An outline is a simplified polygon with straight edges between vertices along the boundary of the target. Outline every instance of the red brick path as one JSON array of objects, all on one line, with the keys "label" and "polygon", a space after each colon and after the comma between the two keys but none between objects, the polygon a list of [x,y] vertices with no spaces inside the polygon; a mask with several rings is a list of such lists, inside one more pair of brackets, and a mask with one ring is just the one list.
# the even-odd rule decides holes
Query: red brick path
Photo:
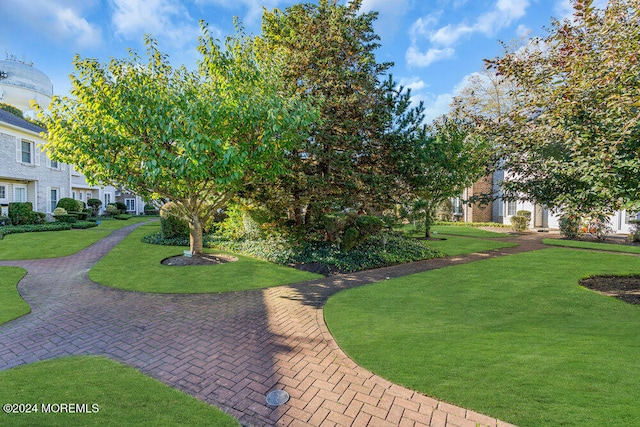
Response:
[{"label": "red brick path", "polygon": [[[135,367],[145,373],[224,410],[239,419],[246,426],[506,426],[510,424],[425,396],[391,383],[358,366],[342,352],[329,333],[323,319],[322,306],[329,296],[342,289],[422,271],[540,248],[539,236],[532,234],[519,238],[520,246],[477,254],[414,263],[274,288],[221,294],[181,295],[146,294],[117,290],[98,285],[88,280],[87,271],[136,226],[132,226],[118,231],[75,255],[57,259],[18,261],[0,261],[0,265],[23,266],[29,272],[19,284],[19,291],[32,307],[33,313],[0,326],[0,370],[36,361],[71,355],[103,355]],[[283,388],[292,398],[280,407],[269,407],[265,401],[266,393]]]}]

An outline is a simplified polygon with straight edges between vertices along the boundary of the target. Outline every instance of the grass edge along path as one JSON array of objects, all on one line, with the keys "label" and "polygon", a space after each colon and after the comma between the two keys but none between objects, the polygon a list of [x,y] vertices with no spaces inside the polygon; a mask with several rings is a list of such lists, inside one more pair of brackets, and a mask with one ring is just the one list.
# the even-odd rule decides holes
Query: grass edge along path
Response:
[{"label": "grass edge along path", "polygon": [[22,268],[18,267],[6,267],[2,266],[0,269],[0,325],[7,322],[27,314],[31,311],[29,304],[23,299],[17,289],[18,282],[26,275],[26,271]]},{"label": "grass edge along path", "polygon": [[[38,413],[8,413],[4,410],[0,417],[0,425],[23,426],[45,425],[51,427],[120,425],[125,426],[209,426],[213,425],[223,427],[240,426],[235,419],[217,408],[170,387],[130,367],[101,356],[73,356],[25,365],[0,372],[0,401],[4,404],[21,404],[36,405]],[[61,403],[86,405],[84,411],[89,413],[44,413],[43,409],[59,407]]]},{"label": "grass edge along path", "polygon": [[640,274],[640,261],[627,256],[550,248],[542,250],[480,261],[407,276],[344,291],[332,296],[324,307],[325,322],[342,349],[361,366],[391,381],[442,400],[519,425],[634,425],[640,417],[640,409],[636,401],[640,372],[637,368],[640,351],[637,341],[637,332],[640,322],[640,308],[579,287],[578,279],[597,274]]},{"label": "grass edge along path", "polygon": [[[239,261],[214,265],[192,266],[169,266],[160,264],[162,260],[171,256],[180,255],[186,247],[177,247],[147,244],[139,240],[145,235],[157,231],[159,224],[141,225],[101,259],[89,272],[89,277],[92,281],[107,286],[132,291],[162,293],[215,293],[264,288],[294,283],[322,277],[323,276],[277,265],[246,256],[235,254]],[[220,251],[205,249],[205,253],[228,253]]]},{"label": "grass edge along path", "polygon": [[0,260],[16,260],[35,259],[56,258],[71,255],[78,252],[110,234],[114,230],[141,222],[149,221],[150,217],[134,217],[125,221],[110,219],[106,219],[97,227],[86,229],[78,229],[55,231],[34,232],[10,234],[0,240]]},{"label": "grass edge along path", "polygon": [[636,254],[640,254],[640,246],[620,244],[574,240],[556,239],[543,239],[542,242],[547,245],[552,246],[594,250],[625,253]]}]

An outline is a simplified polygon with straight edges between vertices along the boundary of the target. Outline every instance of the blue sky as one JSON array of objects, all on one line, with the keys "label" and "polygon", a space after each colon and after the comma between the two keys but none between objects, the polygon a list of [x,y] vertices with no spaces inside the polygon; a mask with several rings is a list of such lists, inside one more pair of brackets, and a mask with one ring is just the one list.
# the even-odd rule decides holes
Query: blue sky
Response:
[{"label": "blue sky", "polygon": [[[151,34],[158,40],[160,49],[169,54],[172,64],[193,67],[198,56],[195,49],[200,32],[198,22],[202,19],[209,23],[212,31],[221,37],[233,32],[233,16],[239,16],[249,33],[259,34],[262,9],[284,8],[300,1],[289,0],[0,0],[0,59],[8,54],[31,63],[50,77],[56,94],[67,95],[69,88],[69,74],[73,72],[72,59],[75,53],[107,62],[111,57],[121,58],[128,56],[127,47],[144,53],[143,34]],[[482,68],[483,58],[490,58],[502,53],[498,40],[509,42],[524,36],[542,35],[552,16],[563,20],[571,11],[570,0],[363,0],[363,11],[375,10],[381,12],[375,28],[382,39],[377,55],[379,61],[391,61],[395,63],[392,73],[399,82],[412,89],[414,99],[424,101],[429,119],[446,112],[452,97],[465,81],[466,77]]]}]

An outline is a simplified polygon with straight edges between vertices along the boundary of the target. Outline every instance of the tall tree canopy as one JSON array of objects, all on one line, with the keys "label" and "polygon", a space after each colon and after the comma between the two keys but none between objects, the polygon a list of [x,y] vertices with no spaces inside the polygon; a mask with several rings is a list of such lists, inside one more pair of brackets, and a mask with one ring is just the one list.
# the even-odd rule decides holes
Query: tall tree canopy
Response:
[{"label": "tall tree canopy", "polygon": [[172,67],[151,37],[146,38],[148,60],[145,64],[134,51],[127,59],[114,59],[104,65],[93,59],[74,58],[76,71],[72,78],[72,97],[54,98],[51,110],[41,114],[48,128],[47,148],[53,159],[75,165],[91,183],[122,185],[143,197],[151,199],[163,198],[173,200],[190,226],[191,250],[194,255],[202,253],[202,227],[209,217],[250,180],[273,179],[286,168],[283,153],[304,137],[308,125],[312,120],[312,108],[284,92],[281,77],[282,58],[274,53],[267,55],[255,40],[240,34],[227,38],[224,47],[215,42],[204,24],[198,49],[203,58],[195,71]]},{"label": "tall tree canopy", "polygon": [[277,193],[285,206],[291,206],[297,224],[301,225],[329,210],[344,208],[363,209],[378,208],[385,203],[384,197],[390,193],[383,188],[394,181],[389,176],[393,166],[388,162],[390,149],[384,137],[392,120],[391,113],[396,106],[392,94],[395,84],[384,77],[391,64],[377,62],[374,53],[379,38],[372,29],[377,13],[360,13],[361,0],[353,0],[342,6],[335,0],[321,0],[316,4],[301,4],[292,6],[283,11],[265,12],[263,19],[263,37],[269,46],[283,50],[288,59],[283,74],[290,90],[310,101],[319,110],[319,118],[313,125],[311,136],[292,150],[290,154],[292,166],[290,172],[281,178],[277,187],[270,189],[272,195]]},{"label": "tall tree canopy", "polygon": [[497,141],[503,148],[504,168],[510,172],[503,186],[509,197],[525,197],[570,215],[605,216],[621,208],[640,209],[640,25],[640,0],[610,0],[604,10],[593,8],[591,0],[574,1],[574,16],[564,21],[554,21],[545,38],[535,40],[524,48],[506,50],[504,56],[489,62],[490,66],[513,83],[510,92],[513,107],[499,127]]}]

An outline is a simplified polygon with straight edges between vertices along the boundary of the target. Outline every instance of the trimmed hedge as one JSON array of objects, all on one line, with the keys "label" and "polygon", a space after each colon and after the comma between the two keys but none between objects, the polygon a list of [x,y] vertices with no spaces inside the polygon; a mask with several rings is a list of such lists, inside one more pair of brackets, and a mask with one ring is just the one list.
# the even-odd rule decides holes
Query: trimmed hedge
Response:
[{"label": "trimmed hedge", "polygon": [[69,230],[73,227],[70,223],[56,222],[50,222],[52,223],[38,224],[28,225],[10,226],[6,226],[0,227],[0,239],[4,238],[5,235],[32,232],[57,231],[65,230]]},{"label": "trimmed hedge", "polygon": [[38,224],[44,223],[46,219],[46,214],[39,212],[35,212],[33,211],[31,202],[11,202],[8,207],[8,216],[12,224],[17,226],[21,225]]}]

